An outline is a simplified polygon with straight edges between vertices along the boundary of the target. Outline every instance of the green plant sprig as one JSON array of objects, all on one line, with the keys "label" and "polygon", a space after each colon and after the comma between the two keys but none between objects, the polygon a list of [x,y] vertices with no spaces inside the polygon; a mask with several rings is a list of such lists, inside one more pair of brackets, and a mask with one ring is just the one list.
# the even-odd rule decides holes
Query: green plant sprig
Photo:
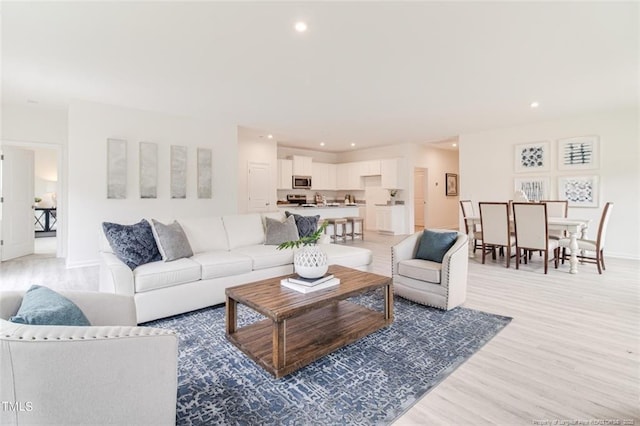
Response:
[{"label": "green plant sprig", "polygon": [[290,241],[284,242],[277,246],[277,249],[280,250],[292,248],[298,248],[301,246],[305,246],[309,245],[316,244],[318,240],[324,232],[328,224],[328,221],[324,221],[320,227],[312,234],[301,238],[295,241]]}]

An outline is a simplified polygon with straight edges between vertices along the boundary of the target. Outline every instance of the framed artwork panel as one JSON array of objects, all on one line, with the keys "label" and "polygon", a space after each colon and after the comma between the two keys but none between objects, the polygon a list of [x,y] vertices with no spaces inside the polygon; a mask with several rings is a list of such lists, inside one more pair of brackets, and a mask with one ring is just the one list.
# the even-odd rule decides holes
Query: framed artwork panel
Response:
[{"label": "framed artwork panel", "polygon": [[144,199],[150,199],[157,198],[158,161],[158,146],[156,143],[144,142],[140,142],[139,146],[140,166],[140,183],[140,197]]},{"label": "framed artwork panel", "polygon": [[451,173],[447,173],[445,174],[446,180],[446,196],[457,196],[458,194],[458,175],[456,174]]},{"label": "framed artwork panel", "polygon": [[514,166],[515,172],[532,172],[549,171],[549,141],[540,141],[542,142],[537,142],[515,145],[514,150]]},{"label": "framed artwork panel", "polygon": [[172,145],[170,148],[170,158],[171,174],[170,193],[172,199],[186,199],[187,168],[187,146],[180,146]]},{"label": "framed artwork panel", "polygon": [[549,177],[524,177],[514,179],[514,191],[522,190],[526,195],[529,201],[537,201],[549,199]]},{"label": "framed artwork panel", "polygon": [[212,198],[212,150],[204,148],[197,148],[197,168],[198,166],[197,175],[198,175],[197,182],[197,190],[198,198],[203,199],[208,199]]},{"label": "framed artwork panel", "polygon": [[127,195],[127,140],[107,139],[107,199],[125,199]]},{"label": "framed artwork panel", "polygon": [[599,140],[598,136],[582,136],[558,140],[558,170],[566,170],[597,169],[599,166]]},{"label": "framed artwork panel", "polygon": [[568,200],[568,207],[598,207],[599,199],[599,179],[595,174],[590,176],[562,176],[558,178],[558,198],[561,200]]}]

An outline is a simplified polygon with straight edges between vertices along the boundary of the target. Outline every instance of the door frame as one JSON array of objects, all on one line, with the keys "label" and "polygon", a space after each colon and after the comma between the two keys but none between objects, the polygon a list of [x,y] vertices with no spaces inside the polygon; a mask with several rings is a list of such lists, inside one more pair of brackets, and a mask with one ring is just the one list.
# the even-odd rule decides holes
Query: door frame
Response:
[{"label": "door frame", "polygon": [[57,167],[58,177],[56,198],[57,196],[57,213],[59,219],[56,224],[56,257],[66,257],[66,225],[67,221],[66,208],[66,173],[64,157],[66,152],[66,146],[58,143],[36,142],[9,140],[0,140],[0,147],[7,146],[23,149],[50,149],[56,151],[57,159]]},{"label": "door frame", "polygon": [[[417,170],[424,170],[423,192],[424,206],[423,213],[423,217],[424,229],[427,229],[428,225],[427,217],[429,217],[428,212],[428,200],[429,190],[428,186],[429,178],[429,169],[426,167],[414,166],[413,173],[414,180],[412,179],[415,183],[415,174]],[[416,222],[416,218],[415,214],[416,210],[416,206],[414,194],[412,194],[413,200],[413,214],[414,218],[413,222],[413,228],[415,231]]]}]

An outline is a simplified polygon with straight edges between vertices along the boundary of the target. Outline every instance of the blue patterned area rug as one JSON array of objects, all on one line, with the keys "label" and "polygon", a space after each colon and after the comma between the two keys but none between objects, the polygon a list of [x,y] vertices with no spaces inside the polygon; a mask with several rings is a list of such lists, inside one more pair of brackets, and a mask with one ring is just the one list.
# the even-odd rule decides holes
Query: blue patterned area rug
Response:
[{"label": "blue patterned area rug", "polygon": [[[275,379],[225,339],[225,311],[222,305],[147,323],[144,325],[176,330],[180,339],[179,347],[177,425],[316,425],[389,424],[468,359],[510,322],[509,318],[459,307],[447,312],[427,307],[396,297],[394,304],[395,321],[392,325],[332,353],[281,379]],[[260,315],[239,304],[238,326],[262,319]],[[381,310],[382,294],[360,296],[352,300]]]}]

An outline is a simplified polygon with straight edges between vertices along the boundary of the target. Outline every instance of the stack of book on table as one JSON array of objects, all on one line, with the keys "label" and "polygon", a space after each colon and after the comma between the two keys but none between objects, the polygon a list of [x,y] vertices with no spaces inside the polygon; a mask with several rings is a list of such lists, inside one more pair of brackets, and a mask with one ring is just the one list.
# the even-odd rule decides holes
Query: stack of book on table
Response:
[{"label": "stack of book on table", "polygon": [[319,278],[309,279],[298,276],[291,277],[282,279],[280,284],[286,287],[303,293],[307,293],[335,286],[340,284],[340,279],[335,277],[331,274],[328,274]]}]

